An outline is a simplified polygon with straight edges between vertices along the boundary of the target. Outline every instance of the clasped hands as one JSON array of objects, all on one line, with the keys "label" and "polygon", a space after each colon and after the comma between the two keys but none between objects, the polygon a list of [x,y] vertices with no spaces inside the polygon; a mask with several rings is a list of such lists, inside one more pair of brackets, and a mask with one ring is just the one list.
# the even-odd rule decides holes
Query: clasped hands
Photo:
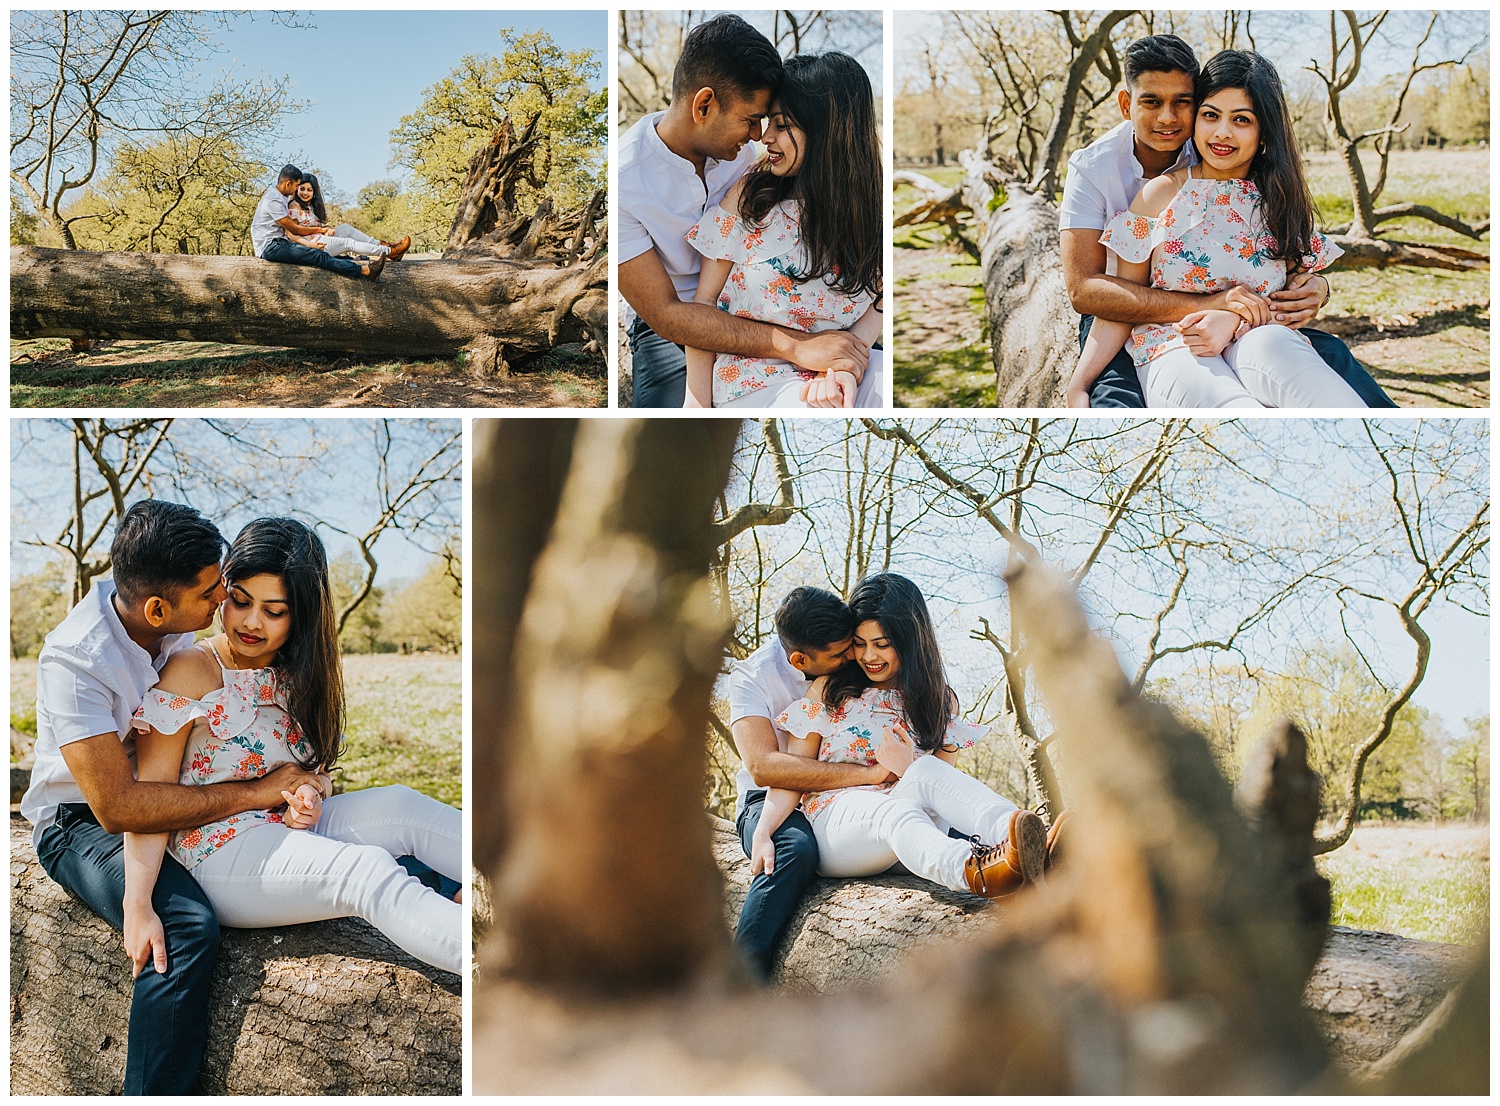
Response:
[{"label": "clasped hands", "polygon": [[1234,286],[1222,293],[1226,308],[1194,311],[1174,325],[1190,352],[1199,357],[1216,357],[1232,342],[1254,327],[1275,323],[1295,329],[1304,326],[1316,317],[1324,298],[1317,274],[1299,273],[1290,278],[1285,289],[1262,296],[1240,286]]},{"label": "clasped hands", "polygon": [[325,773],[320,764],[316,771],[315,782],[303,783],[294,791],[282,790],[280,794],[287,804],[287,808],[283,815],[283,822],[288,828],[298,830],[312,829],[318,823],[325,794],[331,791],[331,780]]}]

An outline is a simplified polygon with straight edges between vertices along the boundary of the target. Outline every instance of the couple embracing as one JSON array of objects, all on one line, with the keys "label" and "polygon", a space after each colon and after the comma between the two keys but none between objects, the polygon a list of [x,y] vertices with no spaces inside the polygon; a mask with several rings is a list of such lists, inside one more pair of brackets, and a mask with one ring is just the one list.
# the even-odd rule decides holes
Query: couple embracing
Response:
[{"label": "couple embracing", "polygon": [[[100,581],[47,638],[38,661],[36,763],[20,812],[32,822],[35,851],[49,876],[121,932],[135,972],[123,1092],[127,1094],[184,1094],[192,1092],[207,1039],[211,982],[221,925],[258,928],[352,916],[364,918],[412,956],[449,972],[462,968],[461,812],[399,785],[333,795],[328,774],[341,752],[344,704],[340,656],[323,545],[311,528],[289,518],[262,518],[245,525],[228,550],[214,524],[188,506],[144,499],[121,516],[111,547],[112,579]],[[220,633],[195,642],[219,614]]]},{"label": "couple embracing", "polygon": [[776,636],[734,667],[728,683],[732,735],[745,766],[738,775],[737,828],[753,874],[736,930],[735,943],[760,979],[770,979],[777,949],[803,894],[816,876],[858,877],[878,874],[900,862],[910,873],[948,888],[999,899],[1037,881],[1058,857],[1066,814],[1057,816],[1052,826],[953,766],[959,750],[974,745],[984,730],[959,718],[957,697],[948,685],[933,625],[921,592],[907,577],[881,572],[858,581],[847,602],[826,590],[800,586],[788,595],[774,615]]},{"label": "couple embracing", "polygon": [[1315,229],[1316,212],[1280,79],[1273,65],[1257,53],[1225,49],[1200,66],[1190,46],[1172,34],[1136,40],[1127,50],[1118,104],[1125,121],[1070,158],[1059,215],[1061,255],[1069,297],[1081,316],[1082,357],[1065,391],[1071,407],[1296,408],[1395,407],[1339,339],[1309,327],[1330,296],[1325,270],[1342,252]]},{"label": "couple embracing", "polygon": [[690,30],[674,70],[671,107],[641,119],[620,138],[618,288],[634,313],[627,332],[631,350],[634,407],[753,408],[881,406],[881,350],[873,348],[882,333],[882,172],[872,85],[857,60],[838,51],[782,59],[769,41],[740,17],[726,13]]}]

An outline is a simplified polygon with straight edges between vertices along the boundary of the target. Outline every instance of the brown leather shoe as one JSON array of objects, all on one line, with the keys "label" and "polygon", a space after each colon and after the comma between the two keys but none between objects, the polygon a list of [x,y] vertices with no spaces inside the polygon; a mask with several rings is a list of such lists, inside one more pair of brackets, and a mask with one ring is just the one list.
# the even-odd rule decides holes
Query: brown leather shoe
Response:
[{"label": "brown leather shoe", "polygon": [[1066,851],[1065,847],[1061,844],[1069,831],[1065,831],[1064,826],[1071,821],[1071,812],[1065,810],[1057,815],[1047,832],[1046,839],[1046,851],[1045,870],[1050,872],[1053,867],[1061,860]]},{"label": "brown leather shoe", "polygon": [[382,243],[390,248],[387,256],[387,260],[392,261],[400,261],[411,245],[411,240],[409,234],[398,241],[394,242],[387,242]]},{"label": "brown leather shoe", "polygon": [[377,257],[366,265],[368,279],[374,281],[378,280],[385,264],[385,259]]},{"label": "brown leather shoe", "polygon": [[1041,877],[1046,865],[1046,826],[1037,815],[1029,811],[1017,811],[1011,816],[1006,841],[988,848],[974,840],[972,856],[965,863],[965,877],[971,892],[993,899],[1011,894]]}]

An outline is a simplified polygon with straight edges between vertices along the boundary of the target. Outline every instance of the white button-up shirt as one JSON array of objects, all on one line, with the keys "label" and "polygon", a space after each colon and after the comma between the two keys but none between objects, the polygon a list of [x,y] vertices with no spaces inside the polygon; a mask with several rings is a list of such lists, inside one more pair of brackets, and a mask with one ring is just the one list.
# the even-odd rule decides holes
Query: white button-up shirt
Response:
[{"label": "white button-up shirt", "polygon": [[[1102,231],[1113,216],[1127,209],[1150,178],[1136,157],[1132,122],[1126,119],[1088,146],[1071,154],[1059,211],[1059,230],[1090,229]],[[1196,151],[1191,140],[1184,145],[1170,171],[1197,163]],[[1115,273],[1116,257],[1107,250],[1107,272]]]},{"label": "white button-up shirt", "polygon": [[136,745],[130,721],[149,689],[157,684],[160,670],[173,653],[192,644],[193,634],[170,635],[162,640],[157,658],[129,638],[111,602],[116,590],[113,580],[96,581],[89,593],[46,638],[37,669],[37,737],[31,783],[21,803],[21,813],[34,824],[33,842],[54,820],[59,804],[87,802],[60,753],[64,745],[106,733],[117,733],[133,765]]},{"label": "white button-up shirt", "polygon": [[289,200],[273,184],[261,198],[254,213],[250,229],[253,248],[257,257],[262,256],[265,246],[270,242],[279,238],[288,238],[285,229],[276,221],[289,215]]},{"label": "white button-up shirt", "polygon": [[[786,708],[806,695],[811,683],[805,675],[791,664],[779,639],[774,636],[749,656],[735,663],[727,680],[730,706],[730,724],[742,718],[763,717],[772,723],[779,749],[784,752],[788,745],[788,734],[773,724]],[[736,777],[738,796],[737,814],[743,808],[746,792],[758,787],[743,764]]]},{"label": "white button-up shirt", "polygon": [[708,159],[701,179],[691,162],[668,149],[655,129],[665,112],[656,112],[638,121],[619,138],[617,186],[619,234],[614,249],[620,265],[655,248],[681,300],[691,300],[697,287],[701,256],[686,240],[687,234],[757,160],[754,143],[747,143],[732,162]]}]

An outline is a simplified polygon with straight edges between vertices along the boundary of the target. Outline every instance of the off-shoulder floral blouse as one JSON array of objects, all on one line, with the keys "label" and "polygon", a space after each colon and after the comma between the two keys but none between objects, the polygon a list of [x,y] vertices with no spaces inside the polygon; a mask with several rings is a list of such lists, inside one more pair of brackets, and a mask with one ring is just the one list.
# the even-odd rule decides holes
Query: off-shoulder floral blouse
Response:
[{"label": "off-shoulder floral blouse", "polygon": [[[910,739],[911,732],[904,719],[900,691],[871,687],[839,708],[830,707],[819,698],[804,698],[792,704],[776,719],[776,726],[801,739],[816,733],[821,739],[817,759],[831,763],[852,763],[869,766],[876,764],[875,747],[888,727]],[[890,791],[892,783],[860,786],[804,794],[801,805],[806,816],[811,820],[830,809],[840,795],[853,790]],[[961,749],[973,746],[985,732],[984,727],[955,718],[949,721],[944,743]]]},{"label": "off-shoulder floral blouse", "polygon": [[[310,756],[310,749],[286,709],[286,685],[280,669],[268,667],[248,670],[221,669],[225,686],[208,693],[201,701],[152,689],[132,720],[136,729],[171,734],[192,722],[179,782],[188,786],[259,778],[280,765]],[[176,859],[189,870],[238,835],[260,824],[284,822],[280,810],[251,810],[193,829],[173,833],[168,845]]]},{"label": "off-shoulder floral blouse", "polygon": [[[737,316],[785,326],[810,333],[849,328],[875,302],[872,293],[853,296],[831,289],[824,278],[797,282],[790,274],[806,272],[809,263],[801,240],[798,208],[794,200],[785,200],[773,207],[763,226],[747,223],[739,214],[715,205],[685,238],[703,256],[732,262],[731,270],[717,301],[718,308]],[[795,379],[808,380],[818,375],[801,370],[788,361],[721,353],[715,359],[712,400],[716,407],[763,389]]]},{"label": "off-shoulder floral blouse", "polygon": [[[1216,293],[1237,284],[1261,295],[1286,288],[1286,264],[1273,256],[1277,243],[1266,229],[1259,190],[1249,179],[1211,180],[1189,176],[1164,210],[1154,218],[1127,211],[1113,216],[1099,241],[1126,262],[1150,261],[1150,286],[1161,289],[1199,293]],[[1183,343],[1181,336],[1170,324],[1138,324],[1132,330],[1132,355],[1138,367]],[[1302,260],[1301,272],[1315,272],[1327,268],[1343,251],[1320,234],[1313,234],[1313,252]]]}]

